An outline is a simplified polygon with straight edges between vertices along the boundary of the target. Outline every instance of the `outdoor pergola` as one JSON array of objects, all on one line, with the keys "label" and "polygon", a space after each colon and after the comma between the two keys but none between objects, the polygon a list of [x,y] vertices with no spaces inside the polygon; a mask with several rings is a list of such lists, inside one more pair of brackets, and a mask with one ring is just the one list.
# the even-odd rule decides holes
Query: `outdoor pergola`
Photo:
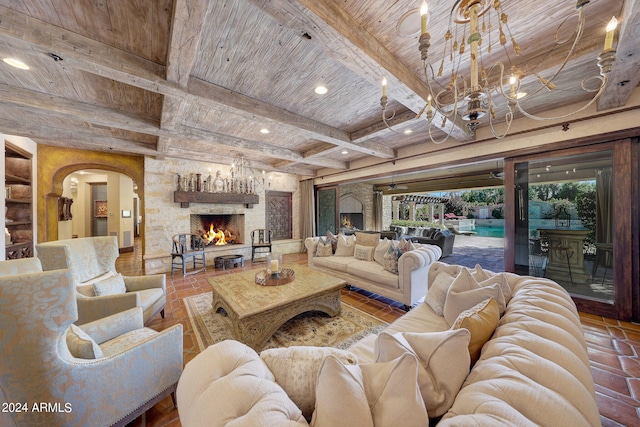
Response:
[{"label": "outdoor pergola", "polygon": [[443,225],[444,223],[444,211],[445,205],[449,202],[449,198],[443,197],[420,195],[401,195],[392,197],[392,220],[401,218],[399,217],[401,206],[405,205],[408,206],[409,216],[409,220],[416,221],[416,211],[418,205],[428,205],[428,210],[429,220],[432,222],[436,222],[434,219],[434,214],[437,208],[438,212],[438,218],[437,222]]}]

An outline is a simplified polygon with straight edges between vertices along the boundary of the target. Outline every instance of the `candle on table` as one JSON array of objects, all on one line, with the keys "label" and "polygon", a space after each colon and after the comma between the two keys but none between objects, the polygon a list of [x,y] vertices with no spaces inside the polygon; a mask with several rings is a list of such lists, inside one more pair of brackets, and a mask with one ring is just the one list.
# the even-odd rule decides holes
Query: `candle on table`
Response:
[{"label": "candle on table", "polygon": [[274,273],[279,271],[279,261],[277,260],[271,260],[271,271],[274,272]]}]

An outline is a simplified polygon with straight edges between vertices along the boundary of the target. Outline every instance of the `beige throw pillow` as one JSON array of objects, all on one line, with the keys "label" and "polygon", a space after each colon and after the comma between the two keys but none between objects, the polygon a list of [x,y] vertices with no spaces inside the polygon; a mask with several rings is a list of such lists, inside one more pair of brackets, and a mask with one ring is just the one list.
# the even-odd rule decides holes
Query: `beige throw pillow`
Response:
[{"label": "beige throw pillow", "polygon": [[441,416],[450,409],[463,383],[469,372],[470,358],[468,350],[471,334],[464,329],[429,333],[396,333],[392,335],[384,331],[379,334],[375,345],[374,354],[377,362],[383,362],[395,359],[406,353],[415,355],[419,363],[418,368],[418,382],[424,403],[431,418]]},{"label": "beige throw pillow", "polygon": [[443,316],[443,311],[446,298],[448,291],[455,279],[455,277],[444,271],[438,274],[433,282],[429,284],[429,287],[424,301],[431,307],[436,314]]},{"label": "beige throw pillow", "polygon": [[104,357],[102,351],[96,342],[78,326],[71,324],[66,337],[67,346],[72,356],[77,358],[88,359],[95,359]]},{"label": "beige throw pillow", "polygon": [[391,241],[386,238],[379,242],[374,251],[374,261],[384,266],[384,257],[385,253],[389,250],[389,248],[391,245]]},{"label": "beige throw pillow", "polygon": [[355,247],[355,236],[345,236],[341,234],[337,236],[338,238],[337,248],[334,254],[336,256],[340,256],[345,257],[354,255]]},{"label": "beige throw pillow", "polygon": [[469,345],[469,349],[471,366],[473,366],[480,357],[482,347],[492,336],[499,322],[500,316],[497,303],[492,297],[465,311],[460,314],[451,327],[451,329],[459,329],[463,328],[471,332],[471,337]]},{"label": "beige throw pillow", "polygon": [[328,356],[323,362],[319,372],[316,390],[316,403],[311,423],[311,427],[423,427],[429,425],[429,419],[417,383],[417,361],[414,355],[406,353],[393,360],[385,363],[373,363],[357,365],[345,365],[333,356]]},{"label": "beige throw pillow", "polygon": [[468,269],[463,268],[453,282],[448,292],[444,303],[443,314],[448,324],[452,325],[460,313],[489,298],[494,298],[495,300],[504,299],[501,295],[501,289],[499,284],[495,283],[483,287],[474,279]]},{"label": "beige throw pillow", "polygon": [[265,350],[260,353],[260,357],[265,363],[273,374],[277,383],[282,387],[290,398],[301,410],[306,419],[310,419],[313,413],[316,397],[316,384],[320,367],[324,359],[331,354],[344,365],[352,365],[357,363],[357,357],[349,351],[326,347],[292,346],[285,348],[277,348]]},{"label": "beige throw pillow", "polygon": [[380,240],[380,233],[371,233],[355,232],[355,237],[357,244],[364,246],[370,246],[374,247],[377,246]]},{"label": "beige throw pillow", "polygon": [[372,261],[373,259],[375,247],[371,246],[363,246],[357,243],[356,242],[354,253],[354,257],[359,260]]},{"label": "beige throw pillow", "polygon": [[331,242],[327,242],[319,241],[314,256],[319,257],[325,257],[332,256],[333,254],[333,250]]},{"label": "beige throw pillow", "polygon": [[94,291],[96,296],[112,295],[119,294],[123,294],[127,292],[126,287],[122,275],[119,273],[114,276],[104,279],[93,284]]}]

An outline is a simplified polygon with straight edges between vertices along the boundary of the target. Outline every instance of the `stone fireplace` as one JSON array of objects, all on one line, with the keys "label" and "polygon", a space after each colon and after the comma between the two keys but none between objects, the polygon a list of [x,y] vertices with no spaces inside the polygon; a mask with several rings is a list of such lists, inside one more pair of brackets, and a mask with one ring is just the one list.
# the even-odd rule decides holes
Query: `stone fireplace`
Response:
[{"label": "stone fireplace", "polygon": [[190,225],[191,233],[196,234],[203,237],[207,246],[219,246],[239,244],[245,244],[244,230],[245,226],[245,214],[191,214],[190,219]]}]

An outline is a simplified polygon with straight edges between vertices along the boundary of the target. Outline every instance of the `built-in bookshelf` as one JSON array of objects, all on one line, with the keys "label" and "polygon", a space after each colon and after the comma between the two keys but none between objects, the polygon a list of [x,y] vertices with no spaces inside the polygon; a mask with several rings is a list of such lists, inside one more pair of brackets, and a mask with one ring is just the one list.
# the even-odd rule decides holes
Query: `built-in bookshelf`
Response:
[{"label": "built-in bookshelf", "polygon": [[7,142],[5,142],[5,195],[6,219],[5,226],[11,237],[5,235],[6,259],[13,259],[33,257],[33,221],[32,158],[31,154]]}]

